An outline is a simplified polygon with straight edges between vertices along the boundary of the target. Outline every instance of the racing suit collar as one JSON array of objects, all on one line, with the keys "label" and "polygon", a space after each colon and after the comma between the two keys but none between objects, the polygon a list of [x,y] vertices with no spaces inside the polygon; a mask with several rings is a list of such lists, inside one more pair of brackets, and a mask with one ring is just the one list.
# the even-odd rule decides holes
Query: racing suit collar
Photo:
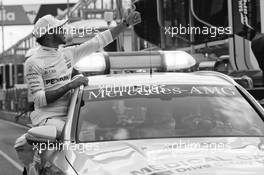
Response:
[{"label": "racing suit collar", "polygon": [[58,51],[58,48],[47,47],[45,46],[41,46],[41,49],[47,51]]}]

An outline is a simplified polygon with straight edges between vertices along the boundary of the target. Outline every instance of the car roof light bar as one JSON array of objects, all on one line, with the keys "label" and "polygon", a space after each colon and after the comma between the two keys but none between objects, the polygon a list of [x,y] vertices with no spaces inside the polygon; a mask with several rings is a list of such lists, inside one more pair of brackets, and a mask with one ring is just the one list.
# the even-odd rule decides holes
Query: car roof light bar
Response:
[{"label": "car roof light bar", "polygon": [[196,64],[196,60],[192,56],[187,53],[183,51],[160,51],[148,52],[105,52],[95,53],[88,56],[82,59],[75,65],[75,69],[83,73],[86,72],[102,74],[106,74],[110,73],[110,70],[123,70],[144,69],[151,69],[149,68],[157,69],[164,72],[171,71],[178,71],[184,69],[190,68]]}]

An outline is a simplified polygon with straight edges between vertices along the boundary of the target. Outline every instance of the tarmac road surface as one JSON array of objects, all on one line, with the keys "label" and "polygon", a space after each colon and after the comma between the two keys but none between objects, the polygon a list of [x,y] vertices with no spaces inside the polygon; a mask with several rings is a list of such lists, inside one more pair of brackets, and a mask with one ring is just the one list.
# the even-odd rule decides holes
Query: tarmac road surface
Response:
[{"label": "tarmac road surface", "polygon": [[0,175],[18,175],[22,174],[23,168],[22,164],[20,162],[17,157],[16,153],[13,147],[14,145],[15,140],[20,136],[27,131],[27,128],[23,126],[7,121],[3,120],[0,120]]}]

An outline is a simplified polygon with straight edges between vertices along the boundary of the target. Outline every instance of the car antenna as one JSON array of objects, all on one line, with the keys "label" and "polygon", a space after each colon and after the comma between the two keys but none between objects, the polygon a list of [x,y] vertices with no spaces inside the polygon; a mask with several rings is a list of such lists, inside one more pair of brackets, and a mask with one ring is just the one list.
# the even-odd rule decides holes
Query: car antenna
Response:
[{"label": "car antenna", "polygon": [[149,52],[150,58],[150,76],[151,78],[153,73],[152,60],[152,56],[151,58],[152,55],[151,48]]},{"label": "car antenna", "polygon": [[[152,77],[153,70],[152,65],[152,61],[151,56],[152,52],[151,54],[151,49],[149,50],[150,60],[150,77]],[[134,4],[140,0],[136,0],[132,2],[131,3],[130,5],[132,10],[135,11],[136,9],[136,5]]]},{"label": "car antenna", "polygon": [[[151,78],[153,73],[152,60],[152,56],[151,58],[152,54],[152,50],[151,49],[153,48],[150,48],[149,52],[150,58],[150,76]],[[135,1],[131,3],[131,7],[133,11],[134,10],[135,12],[136,8],[136,5],[134,4],[140,0],[135,0]],[[150,34],[149,32],[148,34]]]}]

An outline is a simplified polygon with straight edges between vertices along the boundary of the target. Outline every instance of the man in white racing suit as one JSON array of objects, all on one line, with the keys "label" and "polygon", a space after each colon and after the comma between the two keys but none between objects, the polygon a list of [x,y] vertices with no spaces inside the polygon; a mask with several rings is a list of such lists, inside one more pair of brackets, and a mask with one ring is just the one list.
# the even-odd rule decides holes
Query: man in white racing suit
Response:
[{"label": "man in white racing suit", "polygon": [[[98,34],[93,38],[85,42],[81,45],[63,48],[59,47],[60,45],[65,44],[65,30],[63,27],[67,20],[58,20],[51,15],[47,15],[39,19],[34,26],[33,34],[40,46],[30,58],[26,60],[25,67],[25,75],[30,94],[33,98],[35,110],[31,114],[32,126],[48,125],[55,125],[59,134],[60,134],[64,126],[65,117],[67,116],[67,111],[70,99],[70,90],[79,87],[79,86],[88,84],[88,79],[84,77],[78,77],[71,81],[71,75],[74,65],[82,58],[90,54],[103,48],[110,43],[122,32],[130,25],[135,25],[141,22],[141,18],[139,13],[135,11],[130,11],[126,16],[122,22],[117,26],[111,29]],[[16,150],[19,150],[19,147],[26,145],[25,137],[24,135],[17,139],[15,146]],[[28,164],[32,160],[22,160],[24,165],[28,170]],[[18,155],[21,159],[25,153],[18,151]]]}]

